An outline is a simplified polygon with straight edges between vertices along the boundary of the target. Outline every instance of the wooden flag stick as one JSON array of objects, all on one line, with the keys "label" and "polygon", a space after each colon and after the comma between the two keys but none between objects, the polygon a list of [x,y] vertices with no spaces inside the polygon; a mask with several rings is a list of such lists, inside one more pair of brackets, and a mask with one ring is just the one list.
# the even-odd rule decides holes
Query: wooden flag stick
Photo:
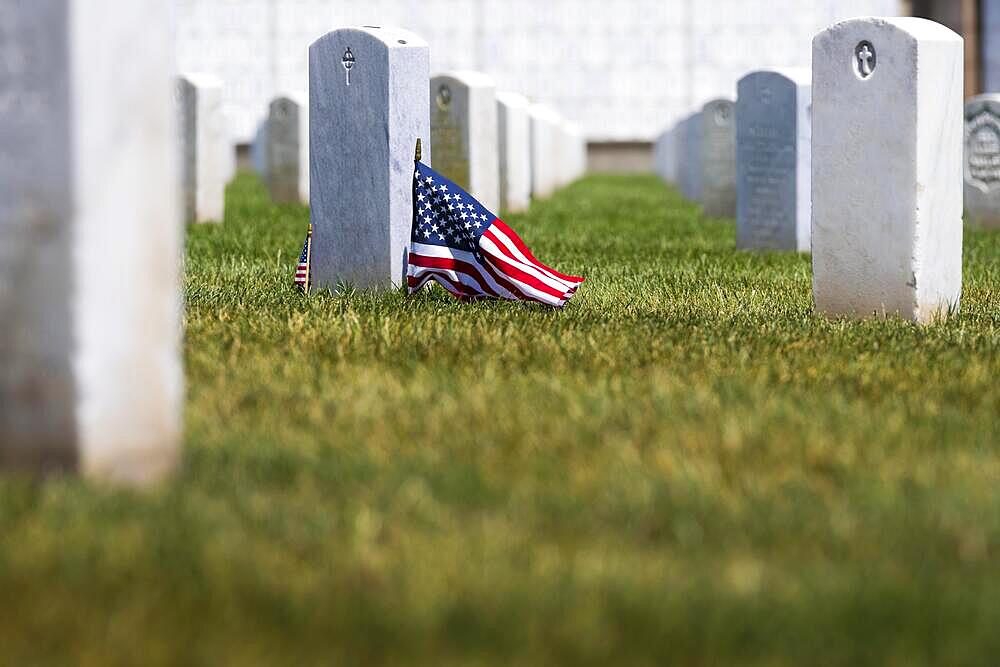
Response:
[{"label": "wooden flag stick", "polygon": [[422,159],[422,148],[421,139],[417,138],[416,142],[415,153],[415,161],[418,162]]}]

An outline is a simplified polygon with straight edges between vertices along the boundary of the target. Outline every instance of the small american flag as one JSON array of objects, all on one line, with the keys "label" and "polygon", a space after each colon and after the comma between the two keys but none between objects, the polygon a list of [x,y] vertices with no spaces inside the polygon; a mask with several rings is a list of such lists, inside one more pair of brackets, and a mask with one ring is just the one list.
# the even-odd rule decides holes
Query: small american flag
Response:
[{"label": "small american flag", "polygon": [[310,269],[311,251],[312,225],[310,224],[296,270],[295,275],[294,284],[308,294],[310,283]]},{"label": "small american flag", "polygon": [[409,293],[414,293],[433,279],[459,299],[490,298],[533,301],[555,307],[562,307],[573,295],[584,279],[559,273],[538,261],[518,236],[502,221],[462,189],[418,160],[413,179],[413,221],[407,274]]}]

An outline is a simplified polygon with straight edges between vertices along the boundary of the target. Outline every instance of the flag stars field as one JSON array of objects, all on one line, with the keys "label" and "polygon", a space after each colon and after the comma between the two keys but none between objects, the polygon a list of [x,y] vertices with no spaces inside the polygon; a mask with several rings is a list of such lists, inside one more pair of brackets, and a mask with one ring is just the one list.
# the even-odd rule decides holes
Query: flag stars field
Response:
[{"label": "flag stars field", "polygon": [[[573,295],[584,279],[561,274],[538,262],[516,234],[458,186],[449,184],[453,192],[440,195],[450,188],[447,179],[437,174],[440,185],[427,189],[429,167],[418,162],[413,184],[415,198],[425,197],[428,214],[414,219],[407,281],[412,294],[433,280],[460,299],[492,298],[533,301],[561,308]],[[474,232],[471,224],[462,224],[461,219],[469,219],[470,213],[476,221]],[[492,218],[494,222],[484,228],[482,223]],[[432,194],[435,188],[440,188],[437,195]]]}]

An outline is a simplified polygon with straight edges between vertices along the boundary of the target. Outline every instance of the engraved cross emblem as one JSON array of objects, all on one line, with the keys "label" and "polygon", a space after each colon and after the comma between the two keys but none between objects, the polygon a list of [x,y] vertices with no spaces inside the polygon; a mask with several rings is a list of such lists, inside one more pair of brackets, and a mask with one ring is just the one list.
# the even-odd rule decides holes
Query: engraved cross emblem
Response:
[{"label": "engraved cross emblem", "polygon": [[342,63],[346,72],[346,85],[350,87],[351,79],[351,70],[355,64],[355,57],[348,46],[343,56]]},{"label": "engraved cross emblem", "polygon": [[875,67],[875,54],[871,45],[867,42],[863,42],[856,48],[856,55],[858,71],[862,78],[868,78],[872,74]]}]

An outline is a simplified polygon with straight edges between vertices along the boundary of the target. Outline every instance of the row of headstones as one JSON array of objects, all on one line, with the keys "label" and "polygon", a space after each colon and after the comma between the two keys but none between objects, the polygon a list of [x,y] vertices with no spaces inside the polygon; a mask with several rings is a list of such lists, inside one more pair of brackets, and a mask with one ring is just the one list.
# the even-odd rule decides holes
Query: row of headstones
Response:
[{"label": "row of headstones", "polygon": [[699,111],[685,116],[672,128],[660,135],[655,147],[655,161],[657,170],[664,179],[677,185],[684,196],[703,205],[705,215],[712,217],[729,217],[735,214],[736,201],[735,182],[735,140],[734,103],[727,99],[716,99],[709,102]]},{"label": "row of headstones", "polygon": [[[222,220],[224,187],[235,169],[223,117],[220,82],[204,75],[175,75],[170,31],[149,32],[145,25],[169,25],[169,6],[157,0],[132,0],[124,5],[110,0],[69,0],[59,5],[21,3],[5,14],[4,57],[18,66],[0,70],[0,467],[39,471],[82,470],[94,476],[138,483],[158,479],[174,468],[180,455],[183,376],[180,358],[182,220]],[[465,94],[456,80],[430,82],[428,44],[405,30],[370,28],[335,30],[311,45],[308,121],[299,115],[297,165],[309,161],[311,216],[314,228],[313,283],[333,287],[342,281],[361,287],[401,285],[412,214],[413,151],[418,138],[426,146],[425,162],[432,163],[430,89],[445,100],[434,102],[443,112],[486,97],[480,93]],[[504,94],[490,104],[497,125],[491,130],[474,109],[447,117],[461,127],[462,151],[479,150],[484,142],[477,129],[495,132],[499,161],[520,150],[519,187],[523,203],[525,178],[533,195],[544,196],[583,170],[584,148],[580,133],[562,130],[575,141],[561,141],[555,114]],[[114,63],[127,57],[127,77],[110,67],[77,67],[80,62]],[[468,173],[472,195],[489,197],[477,192],[479,173]]]},{"label": "row of headstones", "polygon": [[[869,18],[839,22],[814,38],[812,70],[778,69],[752,72],[738,82],[738,100],[715,99],[661,135],[655,147],[656,170],[688,198],[701,203],[706,217],[736,217],[738,248],[812,251],[814,301],[818,312],[831,315],[897,315],[923,323],[957,310],[961,289],[963,189],[963,38],[941,25],[920,18]],[[965,200],[972,219],[981,222],[1000,218],[1000,106],[994,97],[972,99],[966,107],[965,146]]]},{"label": "row of headstones", "polygon": [[[499,91],[491,78],[479,72],[460,71],[433,76],[430,80],[431,146],[435,168],[475,196],[490,210],[513,212],[526,211],[532,198],[543,198],[583,175],[586,167],[586,144],[582,130],[577,124],[569,122],[548,106],[529,102],[528,98],[513,92]],[[309,99],[304,93],[277,96],[270,104],[251,146],[251,163],[266,185],[272,200],[278,203],[307,203],[309,199]]]},{"label": "row of headstones", "polygon": [[656,170],[663,179],[676,185],[684,197],[702,204],[704,214],[709,217],[735,217],[737,221],[737,248],[809,251],[810,206],[811,76],[809,69],[772,69],[752,72],[737,82],[737,101],[722,98],[710,101],[700,110],[683,118],[673,127],[660,135],[655,147]]},{"label": "row of headstones", "polygon": [[[141,26],[167,24],[169,8],[157,1],[68,0],[55,8],[23,2],[9,13],[5,58],[19,65],[3,72],[0,85],[0,464],[43,469],[84,469],[101,476],[138,480],[155,479],[174,466],[179,452],[182,379],[179,352],[180,196],[177,141],[171,103],[172,47],[167,33],[152,35]],[[761,104],[759,119],[738,109],[732,115],[754,141],[741,169],[759,197],[781,195],[798,220],[800,201],[810,189],[814,303],[819,313],[856,316],[896,314],[922,322],[957,308],[961,289],[963,40],[940,25],[916,19],[857,19],[835,25],[813,40],[812,141],[802,138],[801,85],[779,96],[778,86],[748,85],[744,103]],[[400,284],[411,219],[412,149],[418,137],[430,148],[429,51],[425,42],[401,29],[337,29],[310,47],[311,213],[315,231],[314,281],[325,287],[344,280],[360,286]],[[997,180],[997,163],[990,106],[974,107],[975,178],[988,185]],[[116,62],[124,52],[129,60],[128,77],[107,68],[75,66],[81,62]],[[712,186],[709,167],[696,176],[696,192]],[[708,137],[705,118],[682,136]],[[798,164],[805,146],[811,151],[811,170]],[[708,120],[724,121],[728,113],[715,107]],[[215,165],[225,174],[230,168],[222,157]],[[706,143],[700,150],[708,158],[714,149]]]},{"label": "row of headstones", "polygon": [[586,168],[586,144],[582,130],[577,124],[568,121],[552,108],[542,104],[532,104],[525,96],[509,91],[497,91],[494,81],[487,75],[472,71],[457,71],[436,75],[430,79],[431,141],[434,168],[478,199],[488,210],[516,212],[526,210],[532,198],[544,198],[583,175]]},{"label": "row of headstones", "polygon": [[[664,180],[676,184],[685,197],[702,203],[706,216],[737,218],[737,247],[742,249],[810,251],[811,221],[811,124],[812,88],[811,71],[803,67],[753,71],[738,82],[736,103],[723,99],[713,100],[660,135],[655,146],[655,168]],[[1000,228],[1000,94],[985,94],[971,98],[965,102],[964,187],[964,208],[969,222],[977,227]]]}]

